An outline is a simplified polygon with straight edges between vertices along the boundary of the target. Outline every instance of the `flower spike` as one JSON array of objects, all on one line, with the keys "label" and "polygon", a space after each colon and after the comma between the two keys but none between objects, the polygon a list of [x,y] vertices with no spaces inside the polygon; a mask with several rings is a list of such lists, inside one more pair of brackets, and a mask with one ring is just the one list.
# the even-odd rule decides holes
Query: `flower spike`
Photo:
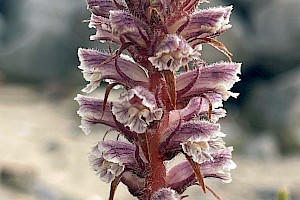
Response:
[{"label": "flower spike", "polygon": [[[113,200],[116,193],[117,187],[120,183],[126,185],[130,194],[140,200],[181,200],[189,197],[184,192],[190,186],[199,184],[205,194],[209,190],[217,199],[221,199],[206,183],[206,178],[214,178],[228,184],[231,180],[230,170],[236,167],[232,159],[232,147],[226,147],[223,139],[226,135],[222,131],[218,120],[226,115],[226,111],[223,107],[223,102],[230,97],[237,97],[238,94],[230,91],[236,81],[240,80],[238,76],[241,70],[241,64],[232,62],[232,55],[223,43],[216,39],[220,35],[232,27],[229,22],[233,6],[223,6],[204,9],[199,8],[202,3],[208,3],[208,0],[87,0],[87,7],[91,13],[88,27],[93,28],[97,31],[89,39],[109,43],[108,53],[94,49],[78,48],[78,55],[80,63],[79,68],[88,84],[81,92],[92,93],[99,89],[102,82],[108,82],[103,99],[90,96],[77,95],[75,99],[79,105],[78,115],[82,118],[80,127],[87,135],[91,132],[93,126],[100,124],[108,126],[109,130],[104,133],[103,139],[94,145],[89,155],[90,166],[101,180],[111,185],[109,200]],[[217,62],[209,65],[201,58],[202,43],[207,43],[223,53],[228,57],[229,62]],[[182,153],[185,157],[184,161],[169,169],[168,162]],[[119,97],[114,100],[109,99],[109,95],[112,89],[121,89]],[[117,132],[116,140],[107,140],[106,136],[113,132]],[[117,49],[114,53],[111,45],[115,45]]]}]

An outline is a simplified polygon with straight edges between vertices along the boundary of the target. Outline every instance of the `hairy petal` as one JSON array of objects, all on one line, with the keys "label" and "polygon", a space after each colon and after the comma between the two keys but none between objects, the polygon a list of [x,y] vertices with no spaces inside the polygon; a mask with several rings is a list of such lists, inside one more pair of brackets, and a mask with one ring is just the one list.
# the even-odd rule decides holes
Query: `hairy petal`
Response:
[{"label": "hairy petal", "polygon": [[[193,97],[195,98],[191,98],[187,105],[184,108],[176,110],[171,110],[169,114],[169,127],[176,127],[179,123],[181,121],[188,121],[198,118],[196,117],[203,114],[207,114],[207,112],[209,108],[209,102],[207,102],[207,100],[201,97]],[[216,105],[214,104],[216,103],[212,102],[213,105]],[[221,102],[222,104],[222,100],[221,98]]]},{"label": "hairy petal", "polygon": [[[142,173],[146,169],[141,169],[135,156],[135,151],[141,151],[138,149],[136,149],[135,145],[123,142],[117,141],[100,141],[93,147],[89,157],[90,162],[93,169],[96,173],[103,181],[108,183],[121,174],[124,170],[128,170],[133,171],[138,174]],[[146,160],[143,156],[142,160]]]},{"label": "hairy petal", "polygon": [[194,184],[196,181],[194,172],[189,162],[187,161],[185,161],[178,164],[169,170],[166,178],[167,186],[173,189],[179,193],[179,194],[183,193],[186,189],[188,187]]},{"label": "hairy petal", "polygon": [[[201,99],[201,106],[196,111],[196,105],[195,105],[192,107],[190,107],[190,111],[193,111],[194,116],[189,116],[192,117],[194,118],[192,119],[208,119],[209,121],[209,110],[211,105],[212,109],[210,115],[210,121],[215,123],[221,118],[225,117],[226,115],[226,110],[220,107],[222,107],[223,106],[222,101],[222,95],[215,93],[206,93],[205,95],[205,99],[204,97],[194,97]],[[184,110],[187,108],[189,108],[189,103],[186,108],[182,109]],[[190,100],[192,101],[194,98]]]},{"label": "hairy petal", "polygon": [[[192,96],[199,96],[202,94],[216,93],[221,95],[223,100],[227,100],[231,96],[235,97],[238,95],[229,91],[235,82],[240,80],[237,74],[240,74],[241,63],[225,62],[220,62],[201,68],[200,73],[195,83],[192,88],[181,96],[180,98],[184,98]],[[176,81],[178,89],[179,90],[183,88],[188,84],[187,79],[189,75],[194,73],[194,71],[189,71],[182,74],[178,76]]]},{"label": "hairy petal", "polygon": [[113,29],[116,34],[121,35],[127,33],[138,33],[138,30],[133,18],[135,18],[129,13],[124,11],[118,10],[114,10],[116,11],[110,11],[110,19],[112,26]]},{"label": "hairy petal", "polygon": [[[105,109],[103,109],[103,102],[101,99],[94,97],[89,97],[81,95],[78,94],[76,98],[75,99],[78,103],[80,107],[77,113],[81,118],[81,123],[80,127],[84,132],[85,134],[89,134],[91,131],[91,127],[95,124],[104,124],[113,128],[117,128],[117,126],[115,123],[114,118],[110,110],[110,106],[108,102],[105,106]],[[105,110],[104,112],[102,111]]]},{"label": "hairy petal", "polygon": [[125,36],[125,38],[129,41],[139,45],[143,47],[146,47],[146,43],[145,39],[147,38],[147,34],[142,25],[142,23],[139,19],[135,17],[130,13],[125,11],[119,10],[111,10],[110,13],[110,18],[111,24],[114,34],[118,35],[119,36]]},{"label": "hairy petal", "polygon": [[189,20],[188,24],[181,33],[181,34],[184,38],[190,42],[195,39],[198,38],[212,37],[213,36],[221,33],[230,28],[229,21],[230,15],[232,10],[232,6],[229,6],[225,7],[217,7],[200,10],[192,15]]},{"label": "hairy petal", "polygon": [[100,84],[102,80],[108,79],[115,82],[119,83],[123,85],[133,87],[131,86],[140,85],[147,86],[149,81],[147,75],[143,69],[138,65],[122,56],[105,64],[101,66],[101,63],[105,61],[112,56],[93,49],[87,49],[79,48],[78,53],[79,59],[81,63],[79,67],[82,71],[83,75],[86,80],[90,82],[82,91],[89,93],[96,89]]},{"label": "hairy petal", "polygon": [[189,140],[205,141],[209,141],[211,138],[220,137],[224,137],[225,135],[220,130],[220,125],[201,120],[202,121],[195,121],[183,122],[180,126],[179,128],[174,128],[174,126],[170,126],[167,130],[163,137],[161,141],[160,150],[161,154],[165,156],[167,160],[168,159],[171,159],[178,153],[182,150],[182,148],[181,144]]},{"label": "hairy petal", "polygon": [[95,28],[96,30],[96,34],[91,36],[90,35],[90,40],[98,40],[101,42],[109,41],[113,42],[117,44],[121,44],[120,38],[113,34],[113,31],[111,25],[110,20],[106,18],[93,14],[92,13],[91,18],[89,25],[89,28]]},{"label": "hairy petal", "polygon": [[227,183],[231,182],[231,175],[229,171],[236,168],[236,164],[232,161],[232,154],[233,148],[231,147],[227,147],[227,148],[217,151],[216,152],[212,154],[213,160],[214,161],[208,161],[202,164],[201,167],[203,171],[204,176],[208,178],[208,177],[217,178],[221,179],[223,182]]},{"label": "hairy petal", "polygon": [[[216,178],[221,180],[226,183],[229,183],[231,180],[231,175],[229,171],[237,166],[235,164],[231,159],[232,157],[231,152],[233,148],[229,147],[212,154],[213,161],[207,161],[201,164],[200,163],[201,169],[205,178]],[[166,180],[168,187],[170,187],[176,191],[180,194],[184,192],[186,188],[196,183],[196,180],[194,172],[189,162],[187,161],[183,161],[168,171]]]},{"label": "hairy petal", "polygon": [[209,145],[207,141],[193,141],[189,140],[189,141],[182,143],[182,148],[186,155],[191,156],[194,161],[200,164],[206,161],[213,160],[212,156],[210,154],[209,149]]},{"label": "hairy petal", "polygon": [[225,135],[221,132],[220,131],[220,126],[219,124],[211,123],[207,121],[202,120],[200,121],[191,121],[182,123],[175,138],[172,139],[173,142],[181,142],[185,141],[190,138],[201,138],[201,140],[208,140],[212,137],[220,136],[224,136]]},{"label": "hairy petal", "polygon": [[[209,93],[204,95],[208,96],[206,97],[208,98],[203,98],[203,103],[201,107],[198,111],[199,111],[197,116],[193,119],[206,119],[214,123],[215,123],[221,118],[225,117],[226,115],[226,110],[219,107],[222,107],[222,96],[216,93]],[[209,109],[210,105],[212,106],[212,109],[210,115],[209,117]],[[210,116],[210,120],[209,118]]]},{"label": "hairy petal", "polygon": [[121,8],[125,6],[123,4],[122,6],[122,1],[104,0],[87,0],[88,7],[91,11],[93,14],[104,17],[108,18],[109,16],[109,11],[112,10],[116,10]]},{"label": "hairy petal", "polygon": [[[213,137],[208,140],[202,140],[201,137],[197,138],[191,138],[189,139],[185,142],[181,143],[182,148],[184,153],[192,158],[194,162],[196,162],[200,164],[205,162],[208,161],[213,161],[213,157],[212,154],[221,150],[225,149],[225,143],[222,138],[219,136],[217,137]],[[224,136],[226,135],[221,135]]]},{"label": "hairy petal", "polygon": [[89,155],[89,161],[92,168],[96,173],[97,176],[103,181],[107,183],[110,183],[124,171],[125,167],[122,162],[116,162],[116,158],[114,162],[104,158],[103,153],[98,147],[98,144],[94,146],[93,145],[91,153]]},{"label": "hairy petal", "polygon": [[102,154],[102,156],[107,160],[116,163],[124,164],[129,166],[132,164],[136,163],[134,154],[135,152],[135,147],[133,144],[125,143],[127,142],[115,141],[100,141],[97,145],[99,150]]},{"label": "hairy petal", "polygon": [[[212,106],[211,120],[212,122],[216,122],[221,118],[226,116],[226,110],[219,107],[222,107],[222,96],[218,94],[214,93],[207,93],[209,94],[205,94],[206,98],[202,97],[195,97],[190,100],[186,107],[183,108],[183,109],[171,111],[170,115],[172,115],[172,120],[170,120],[170,124],[172,124],[174,120],[175,121],[180,119],[181,117],[181,120],[186,121],[193,119],[204,119],[208,118],[208,114],[210,105]],[[174,114],[177,112],[179,114]],[[180,98],[179,101],[180,103]]]}]

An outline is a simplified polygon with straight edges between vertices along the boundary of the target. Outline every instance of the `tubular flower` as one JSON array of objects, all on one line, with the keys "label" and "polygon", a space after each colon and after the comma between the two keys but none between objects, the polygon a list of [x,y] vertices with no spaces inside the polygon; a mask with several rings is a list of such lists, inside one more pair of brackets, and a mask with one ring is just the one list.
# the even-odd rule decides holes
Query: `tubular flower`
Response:
[{"label": "tubular flower", "polygon": [[101,141],[93,147],[91,152],[89,156],[90,163],[93,169],[102,181],[109,183],[113,181],[116,177],[121,175],[125,170],[133,170],[140,175],[145,169],[141,167],[137,161],[138,160],[144,164],[141,166],[146,166],[146,163],[144,162],[145,158],[140,157],[141,155],[137,159],[136,151],[141,151],[133,145],[124,142],[108,141]]},{"label": "tubular flower", "polygon": [[198,38],[204,38],[210,36],[215,36],[225,31],[232,27],[229,23],[229,18],[232,10],[232,6],[227,6],[229,7],[216,7],[203,10],[200,10],[193,14],[190,19],[187,26],[185,27],[181,33],[182,36],[188,40],[192,40]]},{"label": "tubular flower", "polygon": [[103,154],[99,149],[97,144],[95,147],[94,145],[92,152],[90,153],[89,160],[91,165],[93,169],[103,182],[109,183],[111,182],[124,171],[125,166],[118,160],[114,159],[114,161],[112,161],[111,157],[109,157],[105,159],[104,156],[108,154]]},{"label": "tubular flower", "polygon": [[[79,68],[88,83],[82,92],[91,93],[99,88],[100,84],[104,81],[108,83],[103,99],[79,94],[75,99],[79,105],[78,115],[82,118],[80,128],[88,135],[91,131],[93,126],[103,124],[110,128],[104,136],[103,140],[94,145],[89,155],[90,164],[98,177],[103,181],[111,184],[110,200],[114,200],[114,194],[119,183],[126,185],[130,193],[139,200],[180,200],[187,195],[181,196],[188,186],[199,184],[202,189],[212,191],[205,183],[206,178],[218,179],[226,183],[231,181],[230,170],[236,167],[232,159],[232,147],[227,147],[222,139],[226,136],[221,130],[218,120],[226,115],[226,111],[223,107],[223,102],[230,97],[237,97],[238,94],[230,91],[236,81],[240,81],[238,76],[242,65],[231,61],[231,54],[223,44],[217,40],[218,36],[230,28],[229,19],[233,6],[209,8],[201,10],[198,7],[207,0],[136,0],[132,1],[122,0],[87,0],[87,7],[92,12],[88,27],[96,29],[96,33],[89,38],[96,41],[113,43],[117,50],[113,52],[109,49],[109,53],[93,49],[78,48],[78,55],[80,63]],[[207,64],[202,58],[200,52],[203,42],[211,45],[228,57],[230,61]],[[179,154],[183,154],[186,159],[169,170],[166,165]],[[123,90],[117,100],[109,101],[109,95],[111,90],[117,86]],[[117,139],[106,141],[105,136],[114,132],[118,133]],[[118,141],[119,135],[123,136],[122,141]]]},{"label": "tubular flower", "polygon": [[[212,154],[213,160],[207,161],[200,164],[204,178],[214,178],[222,180],[225,184],[231,182],[230,170],[235,169],[236,165],[231,159],[231,153],[232,149],[233,148],[229,147]],[[168,187],[169,187],[176,191],[180,194],[184,192],[186,188],[197,183],[197,180],[193,169],[188,161],[183,162],[178,164],[169,170],[167,174],[167,180],[166,180]]]},{"label": "tubular flower", "polygon": [[[117,126],[115,122],[112,114],[109,110],[110,108],[109,104],[103,105],[103,101],[101,99],[94,97],[89,97],[81,95],[76,95],[78,96],[74,99],[79,103],[80,107],[80,108],[77,113],[81,118],[81,123],[80,127],[84,132],[86,134],[90,134],[92,125],[97,124],[104,124],[109,126],[113,128],[116,128]],[[103,112],[104,108],[106,110]]]},{"label": "tubular flower", "polygon": [[110,57],[108,54],[92,49],[85,49],[79,48],[78,53],[79,59],[81,63],[79,67],[82,71],[85,80],[90,82],[83,90],[83,92],[89,93],[93,91],[100,85],[101,81],[105,81],[110,80],[117,82],[124,85],[128,85],[132,86],[137,85],[147,86],[149,81],[147,76],[144,70],[135,63],[129,60],[125,55],[120,55],[122,56],[115,61],[108,62],[104,65],[100,64],[105,61]]}]

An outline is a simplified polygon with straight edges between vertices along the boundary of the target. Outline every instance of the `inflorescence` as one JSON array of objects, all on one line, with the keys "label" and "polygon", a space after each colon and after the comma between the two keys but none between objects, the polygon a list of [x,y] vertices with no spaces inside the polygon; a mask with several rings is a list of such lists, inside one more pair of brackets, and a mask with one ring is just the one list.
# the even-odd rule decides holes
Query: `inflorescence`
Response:
[{"label": "inflorescence", "polygon": [[[82,119],[80,128],[88,135],[93,125],[100,124],[106,125],[124,137],[124,141],[116,140],[100,140],[92,149],[89,155],[89,161],[93,169],[102,181],[111,184],[110,200],[112,200],[118,184],[121,182],[127,186],[130,193],[141,200],[179,200],[187,196],[182,195],[186,188],[195,184],[199,184],[204,192],[208,190],[218,197],[203,181],[207,178],[214,178],[227,182],[231,182],[230,170],[236,167],[232,159],[232,147],[226,147],[223,139],[226,135],[221,132],[218,120],[226,115],[226,111],[222,107],[222,102],[237,94],[229,91],[235,82],[239,81],[240,63],[231,62],[231,54],[227,48],[215,38],[230,28],[229,19],[232,10],[232,6],[203,9],[197,7],[207,0],[87,0],[88,8],[92,12],[88,27],[96,29],[96,34],[89,39],[117,46],[117,51],[106,53],[98,50],[79,48],[78,54],[84,79],[89,82],[82,92],[91,93],[104,81],[108,83],[105,94],[104,99],[94,97],[79,95],[74,99],[78,101],[80,107],[78,113]],[[202,43],[207,43],[228,56],[229,62],[219,62],[207,65],[201,57]],[[166,163],[182,153],[186,159],[172,168],[167,169]],[[117,100],[109,102],[109,94],[112,89],[120,86],[123,91]]]}]

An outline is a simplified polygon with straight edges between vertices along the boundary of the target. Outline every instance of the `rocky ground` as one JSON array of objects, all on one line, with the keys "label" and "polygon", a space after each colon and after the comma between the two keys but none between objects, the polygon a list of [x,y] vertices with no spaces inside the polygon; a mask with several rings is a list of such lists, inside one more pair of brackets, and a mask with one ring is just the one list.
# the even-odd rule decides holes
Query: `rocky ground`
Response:
[{"label": "rocky ground", "polygon": [[[88,136],[84,135],[78,127],[80,121],[76,113],[77,105],[72,96],[59,101],[52,98],[45,94],[41,95],[36,91],[21,86],[0,86],[0,93],[0,200],[107,200],[109,186],[100,182],[90,169],[87,160],[87,154],[94,143],[101,138],[106,127],[98,127],[98,134],[94,132]],[[276,199],[276,193],[280,188],[285,187],[290,191],[292,200],[300,199],[300,193],[298,189],[300,182],[300,156],[286,157],[275,156],[262,158],[239,154],[235,152],[234,159],[239,167],[232,172],[233,180],[232,184],[222,184],[217,181],[211,180],[206,182],[225,200],[269,200]],[[203,195],[199,187],[194,186],[185,193],[190,195],[190,199],[211,200],[215,198],[211,194]],[[128,200],[132,199],[124,186],[119,186],[115,200]]]}]

